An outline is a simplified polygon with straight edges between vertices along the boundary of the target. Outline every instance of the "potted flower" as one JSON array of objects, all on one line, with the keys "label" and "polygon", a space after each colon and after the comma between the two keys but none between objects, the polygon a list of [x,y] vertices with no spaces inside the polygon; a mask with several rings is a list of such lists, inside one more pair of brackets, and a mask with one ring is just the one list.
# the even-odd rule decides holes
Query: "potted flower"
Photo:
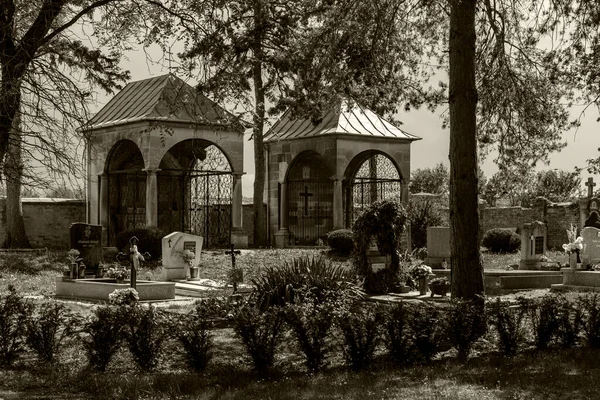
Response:
[{"label": "potted flower", "polygon": [[195,253],[188,249],[181,251],[180,256],[185,263],[188,264],[189,268],[190,275],[190,279],[197,279],[199,270],[198,266],[194,266],[193,263],[196,257]]},{"label": "potted flower", "polygon": [[67,258],[69,259],[70,263],[70,275],[71,279],[77,279],[79,275],[79,263],[83,260],[80,256],[80,254],[79,250],[75,249],[70,249],[67,254]]},{"label": "potted flower", "polygon": [[432,268],[424,264],[417,264],[419,265],[412,266],[409,270],[409,274],[418,284],[419,291],[421,295],[426,294],[427,290],[427,280],[430,275],[432,275]]},{"label": "potted flower", "polygon": [[120,266],[115,266],[117,267],[113,267],[109,268],[106,274],[108,277],[116,280],[116,283],[120,284],[124,283],[125,279],[130,277],[129,276],[129,270],[125,268]]},{"label": "potted flower", "polygon": [[573,225],[571,225],[571,228],[566,231],[570,243],[563,244],[563,248],[569,255],[569,265],[572,270],[575,270],[580,262],[579,256],[579,252],[583,249],[583,239],[581,236],[577,236],[577,228]]},{"label": "potted flower", "polygon": [[431,298],[435,295],[445,296],[449,292],[451,288],[451,284],[449,280],[444,277],[436,278],[430,281],[428,285],[431,292]]}]

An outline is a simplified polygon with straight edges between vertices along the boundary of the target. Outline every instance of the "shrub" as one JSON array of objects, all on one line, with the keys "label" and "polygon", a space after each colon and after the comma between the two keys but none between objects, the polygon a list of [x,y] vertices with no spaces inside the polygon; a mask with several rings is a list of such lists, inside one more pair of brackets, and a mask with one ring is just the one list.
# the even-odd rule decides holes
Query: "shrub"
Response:
[{"label": "shrub", "polygon": [[375,295],[384,294],[391,292],[400,282],[399,275],[388,268],[384,268],[374,273],[370,271],[364,278],[363,287],[365,292]]},{"label": "shrub", "polygon": [[439,312],[436,308],[428,304],[421,304],[411,309],[409,315],[410,339],[414,346],[414,355],[411,357],[416,361],[430,362],[433,356],[439,351],[443,332],[443,327]]},{"label": "shrub", "polygon": [[483,305],[478,300],[472,301],[457,299],[451,300],[451,306],[446,314],[447,322],[444,324],[447,330],[449,339],[452,344],[458,351],[458,358],[463,361],[466,360],[475,341],[485,333],[486,329],[486,325],[485,316],[483,312]]},{"label": "shrub", "polygon": [[383,314],[380,308],[376,305],[364,303],[356,303],[354,306],[346,310],[342,310],[337,316],[336,323],[340,330],[343,338],[342,349],[345,360],[352,370],[356,371],[365,369],[372,363],[378,343],[380,339],[379,332],[380,325],[383,321]]},{"label": "shrub", "polygon": [[26,334],[26,322],[29,318],[32,311],[32,307],[30,303],[25,301],[12,285],[8,286],[8,294],[0,298],[0,362],[9,366],[15,360],[19,352],[23,350]]},{"label": "shrub", "polygon": [[524,319],[526,311],[523,307],[513,307],[507,302],[496,299],[496,301],[488,305],[487,313],[490,325],[494,327],[498,335],[498,347],[505,355],[510,356],[515,355],[525,339],[525,334]]},{"label": "shrub", "polygon": [[297,292],[298,301],[294,304],[287,304],[284,310],[286,322],[291,328],[299,348],[305,356],[305,362],[308,372],[314,373],[318,372],[323,365],[328,351],[327,340],[332,327],[335,310],[339,308],[341,304],[336,299],[335,295],[320,300],[310,291]]},{"label": "shrub", "polygon": [[183,347],[186,363],[190,369],[199,372],[203,371],[213,356],[213,346],[211,328],[213,327],[215,319],[223,314],[222,310],[226,307],[223,301],[216,299],[206,299],[196,304],[194,310],[189,314],[172,318],[170,326],[172,334],[179,342]]},{"label": "shrub", "polygon": [[556,297],[557,302],[556,313],[556,317],[558,326],[556,334],[556,337],[558,341],[563,348],[570,348],[576,345],[579,339],[582,325],[582,310],[563,296],[560,295]]},{"label": "shrub", "polygon": [[408,219],[410,221],[411,233],[411,240],[413,248],[425,248],[427,245],[427,227],[432,226],[441,226],[444,222],[441,214],[439,210],[439,205],[437,201],[429,199],[423,199],[425,200],[411,198],[407,211]]},{"label": "shrub", "polygon": [[354,248],[353,235],[352,231],[348,229],[340,229],[330,232],[327,236],[327,243],[330,248],[337,254],[344,256],[350,255]]},{"label": "shrub", "polygon": [[161,311],[152,306],[146,307],[138,305],[132,306],[120,306],[120,312],[126,314],[123,318],[125,322],[123,333],[124,340],[134,359],[141,371],[147,372],[153,370],[158,363],[162,348],[163,343],[167,337],[167,326],[165,318]]},{"label": "shrub", "polygon": [[396,363],[400,365],[408,364],[412,361],[414,348],[410,337],[408,321],[409,317],[409,312],[405,305],[401,302],[391,307],[385,315],[385,333],[384,337],[389,356]]},{"label": "shrub", "polygon": [[493,253],[513,253],[520,249],[521,241],[519,235],[509,230],[499,229],[491,229],[485,233],[481,244]]},{"label": "shrub", "polygon": [[68,338],[76,331],[77,325],[77,319],[61,304],[53,302],[45,302],[39,306],[37,312],[28,319],[26,324],[27,332],[26,337],[27,343],[34,351],[41,360],[50,363],[54,362],[56,356],[64,339]]},{"label": "shrub", "polygon": [[107,306],[101,306],[96,309],[92,315],[83,326],[83,332],[88,334],[84,336],[83,343],[90,366],[99,371],[105,371],[110,361],[119,349],[121,344],[123,324],[122,315],[118,308]]},{"label": "shrub", "polygon": [[129,242],[132,236],[139,238],[138,249],[140,253],[148,252],[153,259],[159,259],[162,255],[162,238],[166,235],[162,231],[156,228],[137,228],[133,229],[125,230],[118,233],[115,238],[115,246],[121,251],[129,251]]},{"label": "shrub", "polygon": [[555,296],[544,296],[543,298],[534,300],[528,299],[519,299],[521,305],[526,311],[529,317],[533,329],[535,346],[539,350],[547,349],[557,334],[560,326],[559,318],[557,317],[558,313],[559,304]]},{"label": "shrub", "polygon": [[273,365],[276,351],[283,337],[283,313],[279,307],[273,307],[262,312],[260,308],[244,305],[237,310],[234,317],[234,331],[241,340],[246,350],[252,361],[254,369],[259,376],[264,377],[268,375]]},{"label": "shrub", "polygon": [[254,301],[262,309],[274,306],[283,306],[288,303],[293,303],[296,290],[305,287],[313,288],[319,301],[327,292],[336,291],[359,295],[358,288],[352,283],[354,276],[342,266],[334,265],[321,257],[316,258],[307,256],[293,259],[290,263],[285,262],[283,266],[265,268],[250,281],[255,287],[253,294]]},{"label": "shrub", "polygon": [[578,309],[580,309],[582,314],[582,327],[588,346],[594,348],[600,348],[600,296],[597,292],[592,294],[586,294],[578,299]]}]

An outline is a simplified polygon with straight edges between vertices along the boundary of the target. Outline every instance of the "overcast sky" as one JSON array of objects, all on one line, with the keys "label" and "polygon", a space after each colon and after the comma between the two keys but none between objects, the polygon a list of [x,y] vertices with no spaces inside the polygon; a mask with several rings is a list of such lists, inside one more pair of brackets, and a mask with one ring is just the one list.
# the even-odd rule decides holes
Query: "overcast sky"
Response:
[{"label": "overcast sky", "polygon": [[[441,109],[438,113],[432,113],[426,110],[413,111],[399,115],[398,119],[403,122],[402,129],[423,139],[412,144],[411,169],[431,167],[440,162],[449,166],[448,154],[449,146],[449,129],[442,129],[442,121],[440,115],[445,110]],[[598,116],[595,107],[589,107],[582,119],[581,125],[577,131],[573,130],[565,134],[564,139],[567,143],[567,147],[560,152],[552,154],[550,165],[539,165],[535,170],[556,169],[562,169],[571,171],[576,167],[585,167],[585,160],[599,156],[600,137],[597,133],[600,127],[596,120]],[[122,67],[131,71],[132,82],[139,80],[168,73],[168,69],[147,63],[145,54],[141,51],[127,53],[128,60],[122,62]],[[244,197],[251,197],[254,170],[252,142],[245,140],[244,163],[243,193]],[[493,154],[484,162],[483,169],[485,174],[489,179],[498,169],[493,162]],[[98,109],[108,101],[110,97],[100,96]],[[583,108],[572,109],[573,117],[578,116]],[[584,171],[582,175],[582,183],[591,175]],[[594,178],[600,181],[600,176]]]}]

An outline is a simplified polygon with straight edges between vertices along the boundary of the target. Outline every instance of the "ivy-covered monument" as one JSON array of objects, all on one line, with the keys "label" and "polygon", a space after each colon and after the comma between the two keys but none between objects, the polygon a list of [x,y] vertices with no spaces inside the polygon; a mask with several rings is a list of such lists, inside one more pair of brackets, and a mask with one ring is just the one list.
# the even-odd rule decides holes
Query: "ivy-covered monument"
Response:
[{"label": "ivy-covered monument", "polygon": [[410,157],[411,143],[420,138],[405,132],[386,121],[371,111],[348,101],[340,101],[325,113],[320,123],[316,125],[307,119],[294,119],[288,111],[272,126],[265,136],[267,168],[267,185],[268,227],[271,243],[278,247],[301,245],[315,245],[325,241],[327,233],[335,229],[350,228],[360,212],[377,200],[395,199],[407,204],[410,172]]},{"label": "ivy-covered monument", "polygon": [[88,137],[88,219],[90,223],[103,225],[104,245],[114,245],[117,232],[134,228],[157,228],[166,233],[177,231],[187,232],[203,236],[206,247],[226,246],[233,242],[237,247],[246,247],[248,243],[242,228],[243,125],[229,113],[174,75],[170,74],[130,83],[101,109],[83,129]]}]

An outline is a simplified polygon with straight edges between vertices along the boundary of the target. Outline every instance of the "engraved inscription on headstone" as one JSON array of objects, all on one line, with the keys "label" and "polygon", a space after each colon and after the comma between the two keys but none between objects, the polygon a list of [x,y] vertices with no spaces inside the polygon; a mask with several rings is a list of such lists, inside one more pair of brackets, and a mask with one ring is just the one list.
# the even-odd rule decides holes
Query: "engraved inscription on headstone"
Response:
[{"label": "engraved inscription on headstone", "polygon": [[94,225],[82,223],[73,223],[70,227],[70,240],[71,248],[76,249],[80,252],[80,256],[86,268],[86,273],[95,273],[98,266],[102,259],[102,242],[101,244],[102,229],[102,225]]}]

